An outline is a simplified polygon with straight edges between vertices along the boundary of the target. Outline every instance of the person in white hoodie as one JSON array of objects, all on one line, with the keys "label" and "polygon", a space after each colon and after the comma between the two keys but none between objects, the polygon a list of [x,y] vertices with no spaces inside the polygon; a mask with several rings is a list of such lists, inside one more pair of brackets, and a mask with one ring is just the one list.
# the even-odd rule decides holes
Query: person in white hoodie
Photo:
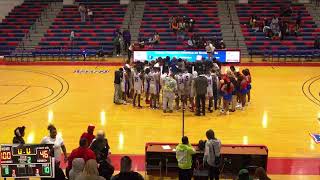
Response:
[{"label": "person in white hoodie", "polygon": [[209,129],[206,133],[207,141],[205,145],[205,149],[203,162],[207,164],[209,167],[209,171],[208,175],[210,180],[216,179],[214,180],[219,180],[219,176],[220,172],[219,168],[221,163],[220,153],[221,147],[221,141],[215,137],[214,131],[211,129]]},{"label": "person in white hoodie", "polygon": [[69,173],[69,180],[76,180],[76,179],[82,172],[84,168],[85,164],[85,163],[84,159],[80,158],[75,158],[72,162],[72,168]]}]

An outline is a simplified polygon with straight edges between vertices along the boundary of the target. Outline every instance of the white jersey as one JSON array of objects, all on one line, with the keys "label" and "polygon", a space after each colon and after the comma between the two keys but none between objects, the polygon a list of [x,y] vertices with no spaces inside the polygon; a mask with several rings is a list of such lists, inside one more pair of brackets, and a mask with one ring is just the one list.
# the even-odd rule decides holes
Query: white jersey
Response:
[{"label": "white jersey", "polygon": [[165,78],[169,75],[167,73],[163,73],[160,77],[160,85],[163,86],[164,86]]},{"label": "white jersey", "polygon": [[213,95],[213,80],[211,75],[206,75],[207,81],[208,81],[207,94],[208,97],[212,97]]},{"label": "white jersey", "polygon": [[183,79],[185,87],[185,89],[191,90],[189,89],[191,89],[192,81],[192,75],[191,74],[186,72],[186,73],[183,74]]},{"label": "white jersey", "polygon": [[128,85],[127,80],[127,72],[125,71],[123,71],[123,75],[121,81],[121,88],[122,92],[126,92],[127,90],[127,83]]},{"label": "white jersey", "polygon": [[159,82],[160,74],[157,72],[151,72],[150,75],[150,93],[153,94],[158,94],[159,92]]},{"label": "white jersey", "polygon": [[134,80],[134,91],[139,94],[141,94],[142,84],[141,73],[134,72],[134,78],[133,76]]},{"label": "white jersey", "polygon": [[183,92],[184,90],[184,83],[183,74],[181,73],[177,75],[175,75],[175,78],[177,82],[177,88],[179,93]]},{"label": "white jersey", "polygon": [[193,71],[192,76],[191,84],[191,88],[190,97],[195,97],[195,89],[194,82],[197,77],[198,77],[198,73],[195,71]]}]

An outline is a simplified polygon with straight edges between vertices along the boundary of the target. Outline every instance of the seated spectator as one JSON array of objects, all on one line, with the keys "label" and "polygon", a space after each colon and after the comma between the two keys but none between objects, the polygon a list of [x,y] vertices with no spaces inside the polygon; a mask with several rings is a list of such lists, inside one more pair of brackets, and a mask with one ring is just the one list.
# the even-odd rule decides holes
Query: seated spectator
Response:
[{"label": "seated spectator", "polygon": [[314,48],[316,49],[320,49],[320,38],[317,36],[316,35],[314,42]]},{"label": "seated spectator", "polygon": [[88,143],[87,139],[83,138],[85,139],[81,139],[79,144],[80,146],[72,151],[69,157],[68,156],[68,161],[67,174],[70,174],[68,173],[72,167],[72,163],[75,158],[81,158],[87,161],[91,159],[96,159],[96,157],[93,151],[89,148],[88,147]]},{"label": "seated spectator", "polygon": [[288,33],[288,23],[283,21],[281,21],[280,26],[280,34],[281,40],[284,40],[284,38]]},{"label": "seated spectator", "polygon": [[108,160],[106,156],[99,159],[101,160],[98,161],[99,165],[98,172],[99,170],[99,175],[103,177],[107,180],[110,180],[114,172],[114,168],[109,159]]},{"label": "seated spectator", "polygon": [[250,27],[253,29],[256,27],[257,17],[253,15],[251,15],[249,22]]},{"label": "seated spectator", "polygon": [[110,148],[108,144],[108,140],[105,137],[105,133],[101,130],[99,131],[98,131],[96,139],[94,139],[90,147],[90,148],[95,154],[97,158],[98,163],[100,159],[106,157],[108,157],[109,151]]},{"label": "seated spectator", "polygon": [[86,20],[86,7],[82,4],[80,4],[78,10],[80,14],[81,18],[81,22],[85,22]]},{"label": "seated spectator", "polygon": [[177,33],[178,29],[179,29],[177,20],[174,20],[172,24],[171,25],[172,29],[174,33]]},{"label": "seated spectator", "polygon": [[95,139],[95,135],[93,134],[94,132],[95,126],[90,124],[87,128],[87,132],[83,133],[80,138],[80,139],[84,139],[83,138],[87,140],[89,145],[92,143],[93,139]]},{"label": "seated spectator", "polygon": [[17,127],[14,131],[14,135],[15,135],[13,139],[13,144],[25,144],[25,140],[23,138],[25,134],[25,126],[21,126],[23,127]]},{"label": "seated spectator", "polygon": [[249,172],[247,169],[241,169],[238,174],[238,180],[252,180],[254,179],[250,177]]},{"label": "seated spectator", "polygon": [[88,8],[87,11],[88,19],[89,21],[93,21],[94,17],[93,16],[93,11],[92,10]]},{"label": "seated spectator", "polygon": [[83,172],[78,176],[76,180],[104,180],[106,179],[101,176],[99,176],[98,168],[98,164],[97,164],[96,160],[91,159],[87,161],[84,168]]},{"label": "seated spectator", "polygon": [[226,46],[223,40],[221,40],[219,44],[218,50],[219,49],[226,49]]},{"label": "seated spectator", "polygon": [[126,156],[125,156],[121,158],[120,171],[120,173],[113,177],[112,180],[143,180],[144,178],[138,173],[131,170],[132,166],[132,161],[130,157]]},{"label": "seated spectator", "polygon": [[152,38],[149,39],[150,44],[159,44],[160,42],[160,36],[158,32],[155,32]]},{"label": "seated spectator", "polygon": [[267,175],[264,169],[265,168],[260,167],[256,169],[255,174],[254,176],[259,180],[271,180]]},{"label": "seated spectator", "polygon": [[79,175],[80,175],[84,168],[85,164],[85,163],[84,159],[80,158],[75,158],[72,162],[72,168],[69,173],[69,180],[76,180]]},{"label": "seated spectator", "polygon": [[179,144],[176,148],[176,157],[178,162],[179,172],[179,180],[191,180],[192,176],[192,155],[195,154],[195,150],[193,148],[189,143],[188,137],[184,136],[183,138],[182,136],[182,144]]},{"label": "seated spectator", "polygon": [[280,17],[291,17],[291,16],[293,12],[291,5],[288,5],[288,6],[284,8],[280,8]]}]

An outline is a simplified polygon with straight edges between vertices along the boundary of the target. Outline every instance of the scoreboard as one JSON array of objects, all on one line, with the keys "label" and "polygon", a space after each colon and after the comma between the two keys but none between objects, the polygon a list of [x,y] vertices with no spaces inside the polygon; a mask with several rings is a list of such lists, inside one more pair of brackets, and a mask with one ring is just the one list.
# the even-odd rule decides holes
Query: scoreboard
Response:
[{"label": "scoreboard", "polygon": [[11,145],[4,144],[6,145],[0,145],[0,177],[7,178],[21,178],[34,177],[53,178],[55,169],[54,168],[54,159],[51,154],[52,145],[43,144],[39,145],[27,145],[15,144]]}]

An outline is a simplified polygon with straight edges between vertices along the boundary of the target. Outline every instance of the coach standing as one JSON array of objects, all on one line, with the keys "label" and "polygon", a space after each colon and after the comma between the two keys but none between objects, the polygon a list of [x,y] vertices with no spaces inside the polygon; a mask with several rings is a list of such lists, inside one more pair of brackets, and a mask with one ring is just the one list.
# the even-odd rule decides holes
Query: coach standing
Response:
[{"label": "coach standing", "polygon": [[200,75],[195,79],[194,86],[196,94],[196,106],[197,112],[196,110],[196,115],[198,116],[202,115],[200,113],[200,109],[202,109],[202,114],[205,115],[205,103],[206,95],[207,91],[208,83],[207,79],[203,73],[204,72],[200,72],[198,73],[202,75]]},{"label": "coach standing", "polygon": [[114,84],[114,103],[117,104],[122,104],[122,100],[121,93],[122,95],[121,88],[121,81],[123,74],[123,68],[118,69],[120,70],[115,71]]}]

